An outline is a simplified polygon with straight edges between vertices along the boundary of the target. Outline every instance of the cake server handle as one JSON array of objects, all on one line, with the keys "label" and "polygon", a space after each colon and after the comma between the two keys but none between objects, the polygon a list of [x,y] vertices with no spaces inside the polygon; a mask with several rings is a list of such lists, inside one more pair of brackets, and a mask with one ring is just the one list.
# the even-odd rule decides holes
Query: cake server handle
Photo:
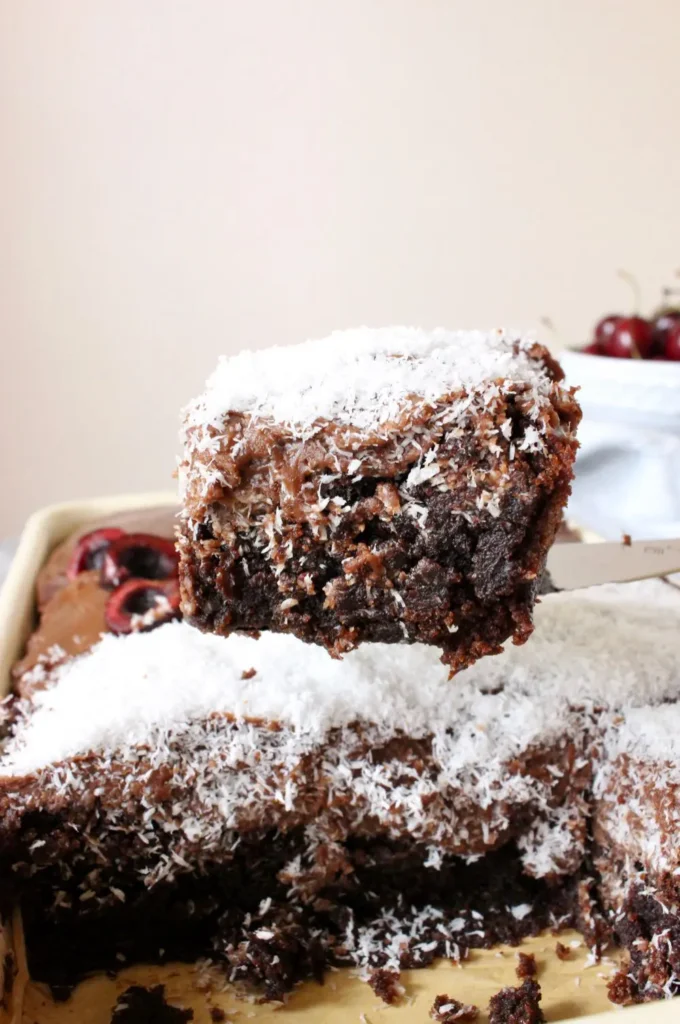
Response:
[{"label": "cake server handle", "polygon": [[625,582],[669,575],[680,571],[680,539],[608,543],[560,543],[553,546],[548,555],[546,571],[541,582],[540,593],[545,594],[557,591],[576,589],[613,582]]}]

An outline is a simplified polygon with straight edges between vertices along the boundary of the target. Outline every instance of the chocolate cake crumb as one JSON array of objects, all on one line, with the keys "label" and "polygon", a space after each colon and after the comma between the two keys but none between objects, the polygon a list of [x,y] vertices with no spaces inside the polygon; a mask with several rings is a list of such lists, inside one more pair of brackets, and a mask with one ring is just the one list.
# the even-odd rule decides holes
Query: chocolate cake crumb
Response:
[{"label": "chocolate cake crumb", "polygon": [[244,680],[248,680],[252,678],[256,675],[256,669],[251,667],[250,669],[244,670],[241,674],[241,678]]},{"label": "chocolate cake crumb", "polygon": [[570,949],[558,940],[555,947],[555,952],[559,960],[564,961],[570,959],[571,953]]},{"label": "chocolate cake crumb", "polygon": [[620,968],[607,983],[607,990],[610,1001],[616,1004],[624,1006],[639,1002],[637,995],[637,987],[625,968]]},{"label": "chocolate cake crumb", "polygon": [[404,993],[404,989],[400,982],[400,977],[399,972],[382,968],[371,973],[368,980],[370,986],[377,996],[389,1005],[394,1005],[400,1000]]},{"label": "chocolate cake crumb", "polygon": [[530,954],[518,952],[517,956],[518,962],[516,968],[516,975],[521,980],[535,976],[537,972],[537,966],[534,954]]},{"label": "chocolate cake crumb", "polygon": [[217,1007],[211,1007],[209,1011],[210,1016],[211,1020],[215,1024],[220,1024],[226,1020],[226,1014],[221,1008]]},{"label": "chocolate cake crumb", "polygon": [[49,982],[48,985],[51,996],[54,1002],[65,1002],[70,999],[76,986],[77,982],[73,981],[74,982],[60,984]]},{"label": "chocolate cake crumb", "polygon": [[436,996],[429,1016],[440,1024],[465,1024],[476,1021],[479,1013],[478,1007],[472,1004],[467,1005],[445,994],[441,994]]},{"label": "chocolate cake crumb", "polygon": [[501,990],[490,999],[489,1006],[489,1024],[545,1024],[545,1018],[540,1008],[541,992],[540,986],[534,979],[526,979],[519,988],[508,987]]},{"label": "chocolate cake crumb", "polygon": [[131,986],[118,999],[111,1018],[111,1024],[186,1024],[195,1018],[192,1009],[184,1009],[168,1004],[164,999],[165,988],[162,984],[150,989],[140,986]]}]

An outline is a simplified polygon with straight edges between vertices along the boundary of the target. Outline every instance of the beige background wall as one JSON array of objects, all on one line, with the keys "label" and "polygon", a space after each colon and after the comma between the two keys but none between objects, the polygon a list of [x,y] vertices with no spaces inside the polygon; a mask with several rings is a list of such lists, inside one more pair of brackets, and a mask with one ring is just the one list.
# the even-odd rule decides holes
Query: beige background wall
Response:
[{"label": "beige background wall", "polygon": [[339,326],[396,322],[449,325],[533,324],[550,313],[566,341],[581,341],[594,317],[628,300],[614,272],[620,265],[638,273],[649,305],[680,262],[679,0],[109,0],[0,0],[0,330],[2,339],[0,536],[18,529],[25,515],[39,504],[78,496],[169,484],[176,447],[177,409],[200,387],[220,351],[316,336]]}]

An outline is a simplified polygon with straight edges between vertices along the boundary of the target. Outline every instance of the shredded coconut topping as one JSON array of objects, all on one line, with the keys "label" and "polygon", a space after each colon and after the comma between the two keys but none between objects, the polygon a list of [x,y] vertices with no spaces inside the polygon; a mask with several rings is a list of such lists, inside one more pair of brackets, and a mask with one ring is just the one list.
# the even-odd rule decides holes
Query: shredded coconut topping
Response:
[{"label": "shredded coconut topping", "polygon": [[320,418],[369,430],[394,419],[408,401],[435,402],[447,393],[462,391],[473,392],[493,381],[504,380],[509,391],[517,384],[533,389],[537,395],[549,393],[550,380],[543,364],[530,354],[535,340],[511,331],[451,331],[439,328],[429,332],[418,328],[397,327],[372,329],[366,327],[332,333],[329,337],[286,347],[278,346],[221,358],[203,393],[185,410],[188,427],[219,426],[228,412],[251,412],[304,433]]},{"label": "shredded coconut topping", "polygon": [[[289,635],[265,633],[257,640],[236,635],[226,638],[203,634],[184,623],[169,623],[151,632],[119,637],[106,635],[92,651],[54,669],[58,684],[34,695],[31,715],[9,745],[0,767],[3,774],[22,774],[88,751],[113,750],[146,742],[153,731],[171,729],[218,711],[241,719],[277,721],[308,741],[320,742],[331,730],[359,721],[386,738],[400,731],[412,737],[432,736],[436,745],[445,744],[452,772],[464,765],[500,765],[530,745],[562,736],[576,706],[604,706],[630,719],[630,729],[618,731],[617,752],[627,749],[677,756],[677,735],[668,724],[676,709],[652,716],[634,712],[680,696],[680,635],[677,629],[680,596],[656,580],[549,596],[536,608],[536,631],[529,645],[507,647],[502,657],[483,659],[451,682],[435,650],[424,646],[364,645],[341,660],[332,660],[323,649],[303,644]],[[455,731],[455,745],[446,739]]]},{"label": "shredded coconut topping", "polygon": [[[148,886],[173,878],[238,846],[244,831],[262,825],[285,832],[297,823],[305,829],[302,851],[280,872],[292,898],[312,899],[332,863],[343,864],[345,836],[376,832],[422,844],[429,866],[437,868],[450,853],[474,862],[523,822],[515,841],[525,874],[538,878],[572,874],[582,862],[587,840],[591,793],[600,802],[599,823],[615,841],[637,834],[651,865],[662,868],[677,861],[673,836],[680,833],[673,800],[661,827],[643,830],[645,778],[656,775],[664,786],[672,768],[647,761],[645,772],[620,772],[614,757],[662,756],[676,749],[665,723],[680,716],[679,692],[680,639],[676,628],[680,594],[656,580],[549,596],[537,609],[537,629],[531,644],[479,662],[451,682],[433,650],[422,646],[364,645],[340,661],[285,634],[265,634],[258,640],[201,634],[184,623],[169,623],[149,633],[105,637],[93,650],[51,670],[51,685],[21,703],[17,729],[6,745],[0,773],[13,777],[36,772],[35,785],[18,784],[20,801],[78,805],[88,791],[102,801],[102,817],[92,818],[84,841],[95,844],[129,826],[129,804],[140,808],[133,828],[147,855],[134,866]],[[158,772],[172,786],[161,799],[145,783]],[[115,886],[97,889],[97,901],[119,902]],[[95,899],[89,873],[78,899]],[[634,745],[622,741],[627,717],[634,726]],[[526,909],[519,900],[512,913],[520,920]]]}]

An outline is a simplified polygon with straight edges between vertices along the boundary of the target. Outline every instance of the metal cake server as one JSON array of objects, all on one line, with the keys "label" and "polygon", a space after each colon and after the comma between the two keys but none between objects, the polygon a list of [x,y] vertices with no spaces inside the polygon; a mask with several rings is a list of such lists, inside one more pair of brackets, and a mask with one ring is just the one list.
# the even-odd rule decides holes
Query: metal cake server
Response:
[{"label": "metal cake server", "polygon": [[630,543],[560,543],[553,546],[548,554],[546,571],[541,581],[540,593],[545,594],[565,590],[570,590],[613,582],[625,582],[667,575],[680,572],[680,539],[637,541]]}]

